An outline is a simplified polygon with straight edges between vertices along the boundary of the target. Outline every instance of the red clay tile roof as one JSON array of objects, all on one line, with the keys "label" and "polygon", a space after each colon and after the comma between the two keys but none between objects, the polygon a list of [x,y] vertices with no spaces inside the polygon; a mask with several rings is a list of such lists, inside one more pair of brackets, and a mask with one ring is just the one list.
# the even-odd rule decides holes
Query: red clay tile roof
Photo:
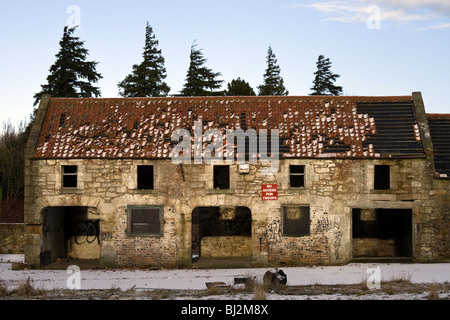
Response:
[{"label": "red clay tile roof", "polygon": [[[419,156],[424,154],[412,103],[412,96],[382,97],[333,97],[327,96],[281,97],[178,97],[156,98],[89,98],[85,99],[67,98],[51,98],[34,154],[34,158],[160,158],[169,159],[171,150],[178,142],[171,142],[171,134],[176,129],[188,129],[193,137],[194,120],[202,121],[202,133],[211,128],[228,129],[246,129],[254,128],[257,132],[261,129],[279,129],[282,147],[280,151],[283,157],[300,158],[331,157],[370,158],[374,157]],[[204,141],[204,146],[208,145],[211,141]]]}]

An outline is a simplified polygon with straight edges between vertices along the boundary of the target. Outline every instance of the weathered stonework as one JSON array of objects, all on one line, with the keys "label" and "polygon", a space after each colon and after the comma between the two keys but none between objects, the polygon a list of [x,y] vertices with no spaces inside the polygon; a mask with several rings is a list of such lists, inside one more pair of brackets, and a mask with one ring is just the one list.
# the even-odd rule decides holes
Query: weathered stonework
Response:
[{"label": "weathered stonework", "polygon": [[215,237],[204,237],[201,241],[202,253],[202,257],[234,257],[251,256],[252,252],[251,237],[239,236],[219,236]]},{"label": "weathered stonework", "polygon": [[24,224],[14,224],[0,223],[0,241],[1,245],[0,250],[0,254],[23,254],[25,245],[24,236]]},{"label": "weathered stonework", "polygon": [[[191,240],[191,214],[196,207],[225,206],[246,206],[251,210],[252,228],[252,257],[256,264],[284,263],[288,264],[317,263],[323,264],[346,263],[352,259],[351,208],[372,208],[411,209],[413,213],[414,257],[419,260],[430,260],[444,258],[448,245],[446,235],[450,189],[446,181],[435,180],[424,174],[427,170],[427,161],[414,159],[392,160],[287,160],[282,162],[279,173],[274,176],[262,176],[258,165],[252,165],[250,174],[238,174],[238,165],[231,165],[231,190],[213,190],[210,185],[212,178],[212,167],[207,165],[183,165],[184,183],[178,166],[169,161],[131,160],[38,160],[32,161],[27,179],[29,187],[33,187],[34,206],[26,210],[25,222],[38,226],[34,232],[28,232],[27,238],[39,238],[43,232],[41,227],[45,208],[86,206],[94,208],[99,213],[100,225],[100,258],[108,265],[159,265],[174,266],[178,263],[189,263]],[[162,237],[127,236],[127,207],[131,205],[158,205],[164,207],[164,231]],[[282,205],[310,205],[310,236],[288,237],[282,235],[281,228],[282,218],[280,209]],[[391,164],[392,188],[386,191],[372,190],[374,164]],[[155,190],[136,190],[136,168],[138,164],[153,164],[155,169]],[[54,187],[60,185],[61,165],[78,164],[79,172],[79,188],[71,191]],[[299,189],[288,188],[289,164],[301,164],[306,166],[306,187]],[[262,201],[260,188],[263,183],[276,183],[278,187],[278,201]]]}]

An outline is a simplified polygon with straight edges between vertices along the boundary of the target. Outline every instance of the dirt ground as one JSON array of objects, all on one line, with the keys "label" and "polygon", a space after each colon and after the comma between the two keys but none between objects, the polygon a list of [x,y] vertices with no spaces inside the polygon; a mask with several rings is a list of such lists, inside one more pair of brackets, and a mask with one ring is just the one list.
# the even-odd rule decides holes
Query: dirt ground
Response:
[{"label": "dirt ground", "polygon": [[97,290],[43,290],[35,289],[31,283],[24,283],[16,290],[8,291],[0,284],[0,299],[5,300],[11,299],[16,300],[24,299],[41,300],[450,300],[450,283],[436,284],[417,284],[404,280],[381,283],[380,289],[369,289],[365,283],[350,285],[318,285],[296,286],[279,285],[275,286],[264,286],[260,284],[248,282],[239,286],[227,286],[213,285],[204,290],[169,290],[165,289],[145,290],[137,290],[133,288],[123,291],[119,289]]}]

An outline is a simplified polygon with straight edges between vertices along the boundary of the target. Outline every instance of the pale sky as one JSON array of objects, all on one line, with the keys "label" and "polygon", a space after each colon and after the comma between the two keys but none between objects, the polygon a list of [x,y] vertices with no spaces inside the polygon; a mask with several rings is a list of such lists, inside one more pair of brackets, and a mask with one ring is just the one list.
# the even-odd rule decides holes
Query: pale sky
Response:
[{"label": "pale sky", "polygon": [[189,63],[190,46],[195,39],[207,60],[206,66],[222,74],[223,86],[239,77],[249,82],[256,92],[263,79],[266,63],[267,48],[271,46],[277,58],[285,84],[290,96],[309,95],[318,56],[322,54],[332,61],[332,71],[341,75],[335,84],[343,86],[344,95],[409,95],[414,91],[422,91],[426,110],[430,113],[450,113],[450,103],[447,99],[450,87],[450,0],[364,0],[330,1],[262,0],[192,1],[172,0],[158,1],[130,0],[126,1],[42,0],[1,0],[0,18],[0,122],[10,120],[14,123],[27,119],[33,108],[33,96],[46,81],[49,68],[54,63],[65,24],[80,24],[74,34],[85,42],[85,48],[89,50],[88,60],[99,62],[97,69],[104,78],[98,82],[103,97],[118,97],[118,84],[131,70],[132,65],[141,62],[147,20],[152,27],[165,60],[167,75],[166,81],[171,88],[171,94],[176,94],[182,89]]}]

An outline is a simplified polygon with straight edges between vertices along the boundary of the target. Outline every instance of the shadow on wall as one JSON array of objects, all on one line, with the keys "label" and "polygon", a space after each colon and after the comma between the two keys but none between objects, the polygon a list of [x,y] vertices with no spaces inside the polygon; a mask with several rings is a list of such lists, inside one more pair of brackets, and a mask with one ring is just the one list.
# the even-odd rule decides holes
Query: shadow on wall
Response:
[{"label": "shadow on wall", "polygon": [[41,211],[42,219],[42,242],[40,258],[40,265],[44,266],[59,259],[82,259],[91,260],[100,258],[99,217],[97,210],[91,207],[46,207]]}]

